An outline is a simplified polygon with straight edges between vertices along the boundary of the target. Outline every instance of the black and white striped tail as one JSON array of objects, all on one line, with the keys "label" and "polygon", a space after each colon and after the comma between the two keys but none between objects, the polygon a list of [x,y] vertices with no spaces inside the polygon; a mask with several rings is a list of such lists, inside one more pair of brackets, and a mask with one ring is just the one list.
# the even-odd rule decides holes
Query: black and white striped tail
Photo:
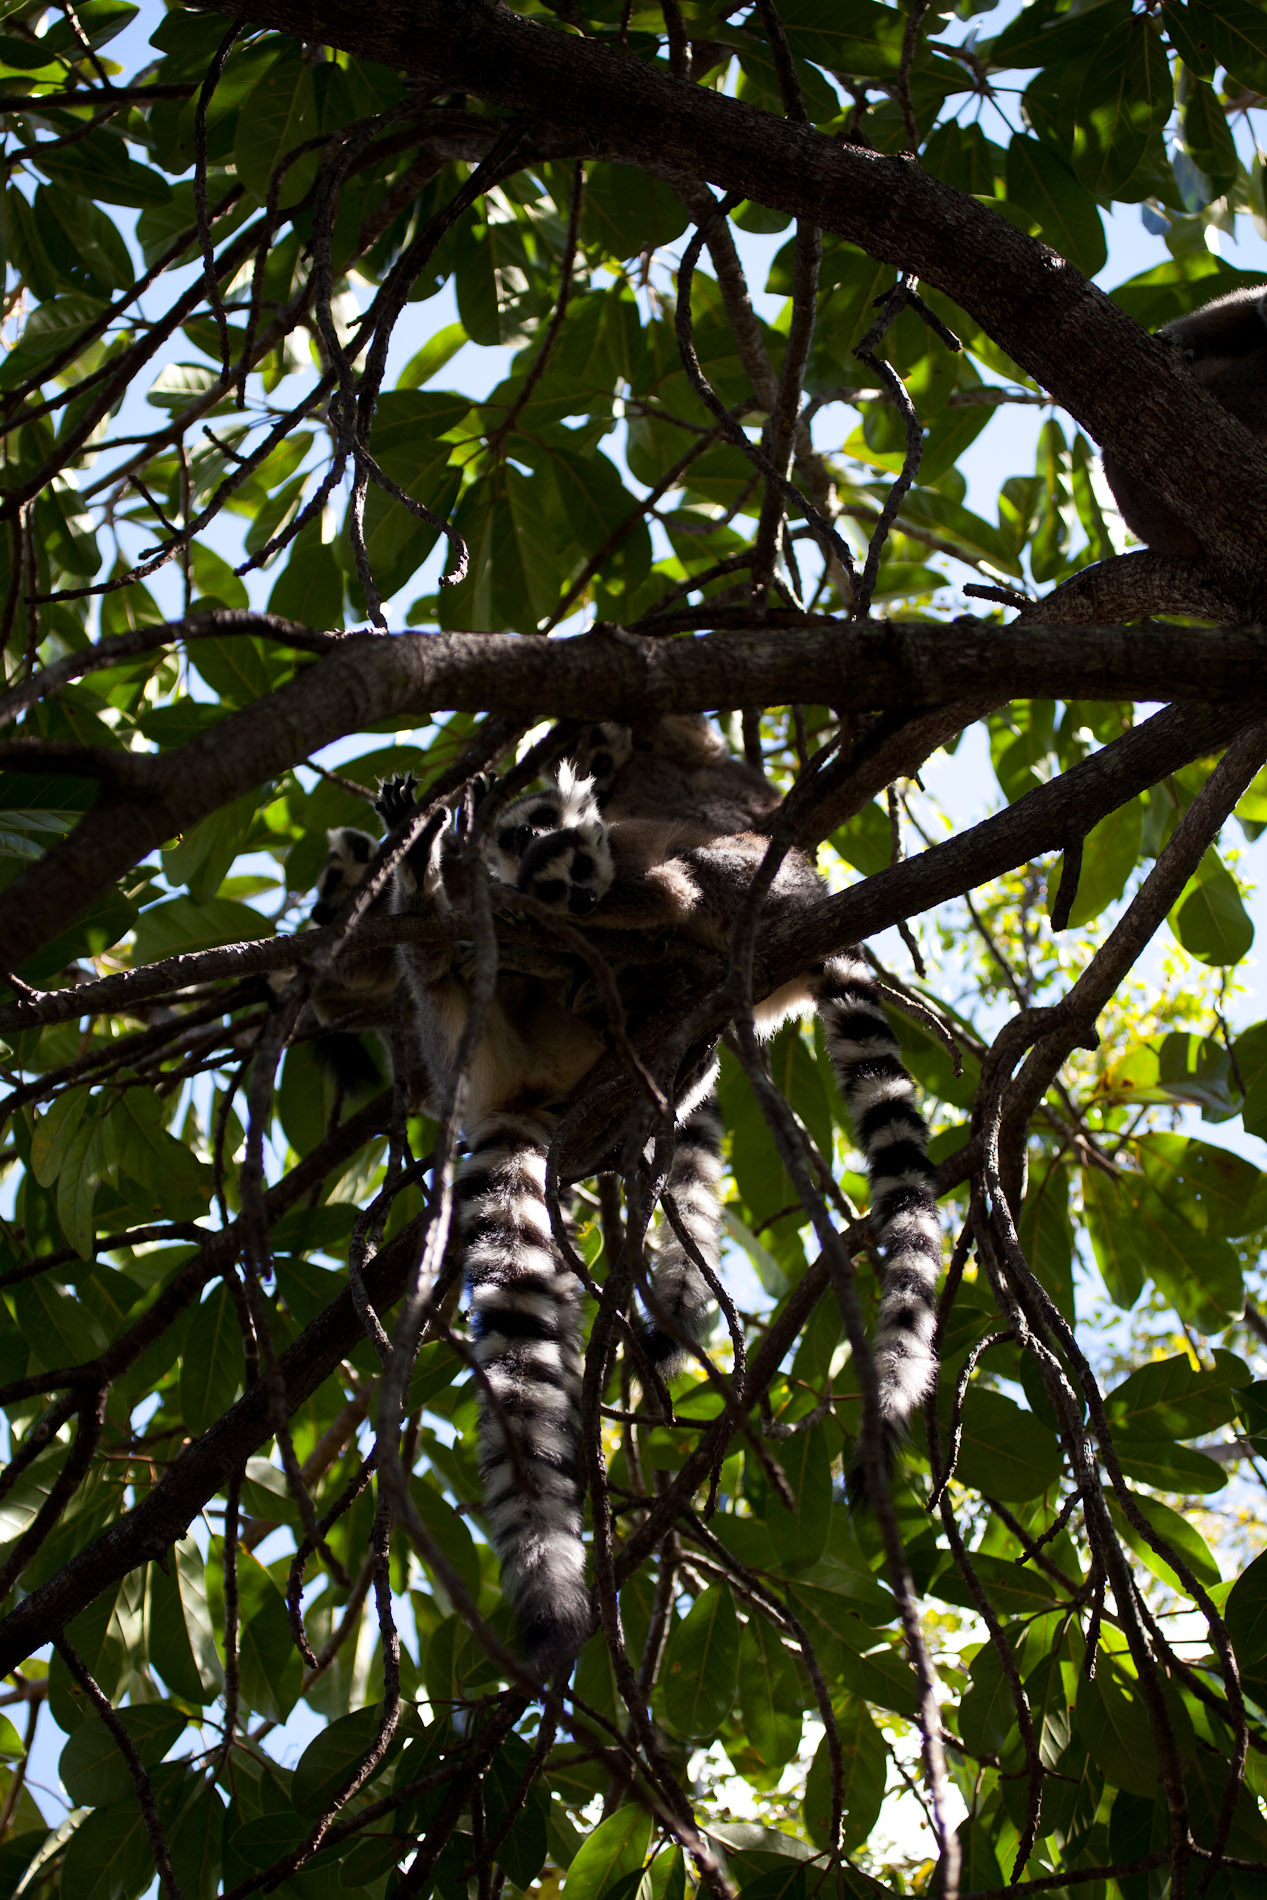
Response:
[{"label": "black and white striped tail", "polygon": [[[942,1244],[935,1199],[935,1174],[927,1158],[928,1128],[918,1108],[914,1081],[900,1061],[897,1040],[882,1009],[879,987],[859,952],[848,951],[828,960],[812,985],[828,1048],[867,1165],[871,1188],[873,1229],[883,1257],[883,1284],[874,1344],[885,1449],[891,1464],[896,1458],[911,1417],[930,1391],[938,1368],[933,1347],[936,1289],[942,1265]],[[862,1485],[856,1470],[851,1489],[860,1493]]]},{"label": "black and white striped tail", "polygon": [[709,1331],[714,1305],[713,1295],[693,1256],[694,1252],[716,1276],[720,1263],[720,1205],[717,1185],[722,1170],[721,1153],[722,1124],[715,1100],[711,1095],[695,1107],[676,1130],[676,1147],[665,1186],[666,1197],[671,1199],[690,1247],[685,1246],[666,1211],[651,1288],[650,1314],[642,1344],[653,1364],[670,1375],[683,1368],[689,1358],[688,1341],[702,1341]]},{"label": "black and white striped tail", "polygon": [[528,1663],[545,1677],[571,1664],[588,1634],[592,1616],[584,1574],[583,1495],[579,1439],[581,1372],[578,1282],[561,1257],[551,1234],[545,1194],[546,1157],[552,1128],[548,1117],[501,1113],[488,1115],[472,1127],[455,1187],[458,1227],[464,1246],[476,1356],[488,1382],[481,1401],[479,1453],[490,1539],[500,1561],[504,1587],[513,1603]]}]

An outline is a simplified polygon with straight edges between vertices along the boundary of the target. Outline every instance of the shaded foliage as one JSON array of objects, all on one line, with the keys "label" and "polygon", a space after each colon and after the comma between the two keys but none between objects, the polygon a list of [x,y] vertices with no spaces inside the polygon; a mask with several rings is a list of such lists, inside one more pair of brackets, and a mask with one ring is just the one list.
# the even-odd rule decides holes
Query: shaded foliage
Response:
[{"label": "shaded foliage", "polygon": [[[1047,400],[969,312],[820,224],[595,152],[554,96],[532,118],[485,103],[417,53],[401,69],[279,30],[294,13],[16,4],[3,19],[5,345],[0,371],[0,607],[5,665],[0,901],[14,928],[40,920],[40,868],[74,867],[77,911],[6,968],[0,1378],[10,1460],[0,1478],[0,1642],[13,1721],[0,1715],[0,1894],[332,1894],[565,1894],[568,1900],[994,1891],[1020,1879],[1109,1897],[1257,1894],[1267,1865],[1267,1565],[1250,1519],[1267,1433],[1258,1291],[1267,1177],[1196,1129],[1196,1115],[1267,1137],[1267,1023],[1230,1033],[1224,1003],[1252,943],[1230,818],[1251,841],[1267,824],[1267,736],[1254,703],[1143,722],[1126,701],[1010,698],[881,712],[772,696],[759,654],[824,621],[951,619],[967,579],[1012,602],[1114,554],[1116,526],[1086,433],[1049,413],[1030,470],[1000,481],[995,520],[974,512],[959,462],[1001,409]],[[653,1399],[623,1356],[597,1362],[589,1435],[599,1620],[569,1689],[526,1682],[480,1518],[473,1383],[449,1249],[417,1283],[455,1135],[392,1097],[384,1038],[364,1030],[361,1080],[346,1092],[320,1062],[299,925],[332,826],[365,824],[376,780],[407,767],[434,801],[524,756],[532,721],[490,668],[481,715],[432,703],[373,718],[331,679],[344,628],[575,633],[584,618],[652,642],[734,629],[734,696],[718,712],[733,748],[762,763],[827,873],[860,887],[941,835],[944,813],[916,776],[939,746],[989,755],[991,797],[1024,821],[1049,786],[1099,760],[1060,853],[976,876],[968,829],[960,901],[925,916],[881,966],[930,1115],[953,1253],[940,1315],[942,1382],[891,1498],[853,1519],[840,1498],[863,1407],[843,1300],[875,1308],[859,1177],[820,1034],[787,1027],[758,1059],[739,1039],[722,1050],[732,1304],[707,1364]],[[1105,265],[1104,210],[1141,203],[1167,259],[1113,294],[1147,328],[1243,281],[1204,241],[1236,215],[1265,219],[1262,163],[1237,145],[1267,89],[1267,16],[1247,0],[1025,7],[992,39],[974,10],[817,0],[740,7],[575,0],[516,13],[836,141],[897,155],[1093,274]],[[651,1212],[638,1142],[569,1186],[601,1359]],[[403,1382],[408,1494],[391,1513],[377,1482],[380,1351]],[[657,940],[669,1006],[732,1009],[724,972]],[[176,767],[155,850],[129,851],[156,761]],[[33,1784],[53,1727],[68,1819]],[[261,785],[248,746],[264,730],[284,767]],[[550,953],[524,926],[501,931],[503,958]],[[1217,636],[1193,634],[1194,676]]]}]

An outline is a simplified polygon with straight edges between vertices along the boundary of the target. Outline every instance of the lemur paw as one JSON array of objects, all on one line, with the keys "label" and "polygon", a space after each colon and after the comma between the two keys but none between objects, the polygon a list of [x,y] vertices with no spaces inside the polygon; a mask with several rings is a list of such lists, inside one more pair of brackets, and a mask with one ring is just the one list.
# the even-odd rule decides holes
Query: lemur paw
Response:
[{"label": "lemur paw", "polygon": [[381,781],[378,795],[374,801],[375,807],[389,831],[395,831],[414,816],[417,808],[416,801],[417,781],[412,772]]},{"label": "lemur paw", "polygon": [[[448,824],[448,812],[439,805],[413,840],[398,867],[404,879],[406,892],[411,885],[442,905],[446,905],[442,865],[443,834]],[[417,780],[411,772],[382,781],[375,806],[391,833],[403,833],[418,815]]]},{"label": "lemur paw", "polygon": [[605,805],[610,794],[613,780],[632,755],[632,735],[629,727],[613,722],[603,722],[586,728],[578,743],[573,756],[578,772],[593,778],[596,801],[601,806]]},{"label": "lemur paw", "polygon": [[489,864],[495,878],[555,910],[579,917],[590,913],[613,884],[614,870],[607,828],[599,810],[592,780],[580,777],[565,762],[547,789],[515,800],[503,814],[489,848]]}]

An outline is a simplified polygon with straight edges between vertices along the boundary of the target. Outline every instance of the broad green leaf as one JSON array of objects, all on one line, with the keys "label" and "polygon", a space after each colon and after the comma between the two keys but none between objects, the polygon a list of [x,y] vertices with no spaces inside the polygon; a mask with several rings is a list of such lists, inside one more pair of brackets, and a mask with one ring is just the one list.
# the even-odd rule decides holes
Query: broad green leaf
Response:
[{"label": "broad green leaf", "polygon": [[[1219,1567],[1200,1532],[1183,1516],[1157,1499],[1136,1494],[1134,1503],[1152,1529],[1164,1540],[1199,1581],[1207,1587],[1222,1580]],[[1188,1589],[1168,1561],[1153,1548],[1148,1538],[1131,1523],[1116,1496],[1110,1493],[1109,1503],[1119,1535],[1152,1573],[1170,1588],[1187,1595]]]},{"label": "broad green leaf", "polygon": [[1198,870],[1167,919],[1181,946],[1200,961],[1220,968],[1236,964],[1249,952],[1255,933],[1237,886],[1214,850],[1205,853]]},{"label": "broad green leaf", "polygon": [[[1095,919],[1110,904],[1120,898],[1139,857],[1142,829],[1143,809],[1139,800],[1133,800],[1096,824],[1085,838],[1077,889],[1067,928],[1077,928]],[[1067,858],[1062,854],[1049,879],[1049,904],[1055,905]]]},{"label": "broad green leaf", "polygon": [[129,156],[123,140],[115,133],[100,129],[73,143],[52,151],[40,151],[39,168],[53,182],[97,204],[104,203],[142,209],[167,203],[172,191],[166,180]]},{"label": "broad green leaf", "polygon": [[260,1607],[240,1631],[239,1671],[242,1697],[247,1707],[268,1720],[284,1721],[297,1701],[302,1686],[303,1664],[294,1644],[284,1601],[275,1589],[268,1590]]},{"label": "broad green leaf", "polygon": [[203,820],[162,853],[164,873],[170,884],[185,884],[194,905],[202,905],[214,898],[251,829],[259,802],[255,793],[248,793]]},{"label": "broad green leaf", "polygon": [[[371,1704],[329,1724],[309,1743],[296,1765],[292,1789],[296,1812],[314,1821],[328,1810],[336,1793],[350,1782],[364,1757],[374,1743],[380,1726],[381,1708]],[[400,1747],[395,1739],[376,1775],[391,1763]]]},{"label": "broad green leaf", "polygon": [[1061,1449],[1053,1433],[1030,1413],[1024,1411],[1006,1396],[980,1385],[972,1385],[963,1406],[963,1432],[956,1472],[959,1481],[1006,1500],[1031,1499],[1051,1490],[1060,1480],[1062,1469]]},{"label": "broad green leaf", "polygon": [[215,1286],[207,1299],[194,1310],[188,1344],[182,1359],[180,1383],[180,1412],[187,1430],[199,1436],[232,1404],[244,1377],[242,1332],[231,1296],[223,1282]]},{"label": "broad green leaf", "polygon": [[134,1797],[100,1808],[87,1816],[71,1835],[61,1873],[82,1900],[136,1900],[150,1885],[154,1872],[154,1856],[139,1805]]},{"label": "broad green leaf", "polygon": [[568,1868],[563,1888],[565,1900],[603,1900],[619,1880],[641,1868],[645,1861],[651,1836],[651,1815],[631,1801],[606,1818],[584,1841]]},{"label": "broad green leaf", "polygon": [[466,334],[460,324],[452,323],[437,331],[411,358],[397,379],[397,390],[418,389],[444,368],[467,342]]},{"label": "broad green leaf", "polygon": [[343,619],[344,581],[332,548],[321,540],[319,523],[312,523],[300,531],[293,544],[287,563],[274,584],[268,600],[268,611],[319,630],[331,629],[341,625]]},{"label": "broad green leaf", "polygon": [[1107,254],[1101,217],[1094,199],[1069,168],[1050,148],[1036,138],[1013,137],[1007,149],[1007,198],[1033,214],[1044,240],[1069,258],[1085,275],[1092,276],[1103,268]]},{"label": "broad green leaf", "polygon": [[975,1755],[999,1755],[1017,1720],[1016,1709],[1009,1683],[998,1652],[993,1642],[985,1642],[978,1652],[971,1667],[971,1686],[959,1703],[959,1729],[965,1744]]},{"label": "broad green leaf", "polygon": [[1143,1290],[1145,1274],[1140,1248],[1140,1238],[1132,1219],[1132,1203],[1122,1179],[1113,1180],[1092,1167],[1082,1169],[1082,1186],[1084,1215],[1096,1262],[1111,1298],[1121,1309],[1130,1310]]},{"label": "broad green leaf", "polygon": [[796,1569],[815,1563],[826,1547],[832,1510],[831,1456],[824,1424],[783,1441],[774,1452],[796,1504],[790,1512],[771,1486],[763,1514],[781,1566]]},{"label": "broad green leaf", "polygon": [[183,895],[152,907],[143,914],[137,926],[135,955],[138,965],[223,944],[259,939],[273,934],[268,920],[246,905],[229,898],[216,898],[200,905]]},{"label": "broad green leaf", "polygon": [[1223,1613],[1228,1631],[1239,1658],[1244,1663],[1256,1662],[1267,1655],[1267,1553],[1254,1559],[1235,1582]]},{"label": "broad green leaf", "polygon": [[244,186],[263,204],[276,174],[280,173],[278,204],[284,209],[296,204],[310,188],[317,173],[318,153],[312,152],[292,158],[298,148],[317,133],[311,64],[298,57],[282,57],[262,76],[241,109],[234,149],[235,167]]},{"label": "broad green leaf", "polygon": [[1111,1784],[1137,1794],[1157,1798],[1159,1790],[1159,1760],[1151,1723],[1137,1687],[1120,1678],[1108,1660],[1102,1656],[1094,1678],[1083,1677],[1077,1692],[1077,1725],[1081,1738]]},{"label": "broad green leaf", "polygon": [[[86,1720],[71,1734],[62,1751],[58,1768],[62,1782],[75,1805],[103,1807],[115,1801],[125,1802],[134,1796],[134,1785],[129,1768],[109,1730],[99,1720]],[[117,1713],[145,1768],[155,1768],[188,1725],[184,1714],[167,1703],[132,1706]]]},{"label": "broad green leaf", "polygon": [[745,1740],[770,1771],[778,1771],[795,1756],[802,1733],[802,1684],[796,1665],[776,1630],[761,1616],[751,1616],[741,1632],[739,1668],[739,1710]]},{"label": "broad green leaf", "polygon": [[735,1706],[739,1659],[739,1629],[731,1593],[726,1585],[714,1585],[700,1595],[685,1618],[674,1624],[670,1632],[659,1676],[665,1720],[674,1733],[687,1738],[712,1737]]},{"label": "broad green leaf", "polygon": [[1248,1370],[1236,1356],[1220,1350],[1214,1368],[1196,1367],[1184,1353],[1139,1367],[1106,1395],[1105,1410],[1115,1436],[1155,1439],[1193,1438],[1213,1431],[1236,1417],[1239,1388],[1248,1382]]},{"label": "broad green leaf", "polygon": [[187,1539],[170,1547],[163,1564],[154,1561],[149,1568],[151,1612],[151,1652],[154,1665],[174,1694],[197,1705],[219,1693],[222,1686],[222,1670],[206,1600],[204,1568],[201,1553],[193,1539]]}]

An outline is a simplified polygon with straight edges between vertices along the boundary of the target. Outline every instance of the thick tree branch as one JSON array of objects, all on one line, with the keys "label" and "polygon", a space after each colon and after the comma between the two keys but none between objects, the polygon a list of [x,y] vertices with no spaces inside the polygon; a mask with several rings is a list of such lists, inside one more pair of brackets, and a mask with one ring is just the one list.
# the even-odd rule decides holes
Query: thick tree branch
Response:
[{"label": "thick tree branch", "polygon": [[845,710],[894,709],[909,713],[972,696],[996,702],[1038,693],[1063,697],[1249,701],[1267,676],[1267,631],[1254,627],[1198,633],[1176,627],[1027,629],[959,622],[947,627],[877,623],[854,627],[827,622],[796,629],[726,632],[691,640],[660,641],[605,629],[565,641],[463,633],[349,638],[286,685],[186,744],[153,760],[143,797],[106,794],[68,837],[11,883],[0,900],[0,970],[17,971],[33,953],[81,917],[95,895],[171,837],[341,736],[394,716],[403,725],[447,709],[593,718],[818,700]]}]

